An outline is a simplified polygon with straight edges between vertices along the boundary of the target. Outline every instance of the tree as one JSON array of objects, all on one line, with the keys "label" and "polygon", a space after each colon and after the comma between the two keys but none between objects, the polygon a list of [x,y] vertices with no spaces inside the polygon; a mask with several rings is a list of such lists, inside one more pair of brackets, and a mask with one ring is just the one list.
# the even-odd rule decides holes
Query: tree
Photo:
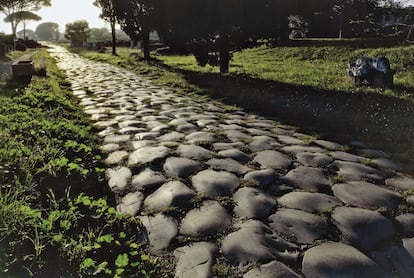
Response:
[{"label": "tree", "polygon": [[85,42],[89,39],[90,35],[90,30],[88,22],[85,20],[79,20],[72,23],[70,23],[66,24],[66,27],[64,37],[69,40],[71,41],[71,45],[74,47],[82,47]]},{"label": "tree", "polygon": [[[8,23],[15,22],[15,27],[17,30],[17,26],[21,23],[23,23],[23,38],[26,38],[26,28],[27,22],[32,21],[37,21],[41,20],[41,17],[34,13],[29,11],[21,11],[8,15],[5,19],[4,17],[4,21]],[[14,34],[16,31],[15,29]]]},{"label": "tree", "polygon": [[42,23],[37,26],[35,31],[37,36],[39,40],[50,41],[56,40],[56,42],[59,38],[59,26],[57,23],[53,22],[45,22],[43,23]]},{"label": "tree", "polygon": [[27,30],[21,30],[17,32],[17,36],[22,37],[20,38],[24,38],[26,37],[31,40],[36,40],[38,39],[36,34],[35,31],[34,31],[30,29],[25,29]]},{"label": "tree", "polygon": [[91,28],[90,31],[90,41],[97,42],[99,42],[111,40],[111,34],[108,30],[107,28]]},{"label": "tree", "polygon": [[149,37],[150,31],[154,29],[154,18],[155,16],[154,1],[148,0],[118,0],[113,2],[113,6],[114,10],[117,20],[120,25],[122,30],[133,40],[137,41],[142,40],[142,44],[144,55],[144,59],[148,61],[150,60],[150,44]]},{"label": "tree", "polygon": [[267,39],[286,38],[288,31],[288,17],[292,8],[291,1],[275,0],[211,0],[207,1],[199,0],[186,0],[166,1],[158,0],[155,5],[156,20],[155,26],[166,44],[174,47],[174,43],[181,48],[185,45],[195,56],[200,65],[211,64],[219,64],[221,73],[228,73],[232,51],[255,46],[260,39]]},{"label": "tree", "polygon": [[100,16],[103,19],[109,22],[110,24],[111,29],[112,47],[112,55],[116,55],[116,28],[115,30],[117,20],[115,12],[113,5],[113,0],[95,0],[94,5],[100,8],[101,8],[102,12]]},{"label": "tree", "polygon": [[[6,15],[6,17],[16,14],[16,15],[23,11],[35,11],[39,10],[42,6],[51,6],[51,0],[0,0],[0,11]],[[11,24],[13,37],[16,38],[16,30],[17,26],[21,19],[18,17],[14,17],[10,22]]]}]

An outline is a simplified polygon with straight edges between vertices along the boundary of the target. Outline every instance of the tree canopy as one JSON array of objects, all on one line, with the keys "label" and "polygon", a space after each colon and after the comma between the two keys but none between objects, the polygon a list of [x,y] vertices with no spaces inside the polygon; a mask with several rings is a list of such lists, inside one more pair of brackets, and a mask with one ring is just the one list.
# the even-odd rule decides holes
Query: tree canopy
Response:
[{"label": "tree canopy", "polygon": [[23,38],[26,38],[26,28],[27,22],[32,21],[38,21],[42,19],[41,17],[34,13],[29,11],[21,11],[8,15],[5,19],[4,17],[4,21],[9,23],[13,21],[17,22],[16,23],[16,29],[19,24],[19,23],[23,23]]},{"label": "tree canopy", "polygon": [[50,41],[58,40],[59,38],[59,34],[58,36],[59,30],[59,26],[57,23],[53,22],[45,22],[43,23],[42,23],[37,26],[35,31],[37,36],[39,40]]},{"label": "tree canopy", "polygon": [[393,0],[271,0],[131,0],[95,0],[100,3],[104,16],[115,16],[122,29],[134,40],[142,40],[145,59],[150,59],[149,31],[156,30],[165,44],[178,51],[189,51],[193,53],[200,65],[211,64],[220,65],[220,71],[224,73],[228,71],[232,51],[255,46],[261,40],[272,41],[287,39],[290,32],[295,32],[302,37],[306,36],[315,37],[365,37],[379,34],[378,14],[387,2],[394,4]]},{"label": "tree canopy", "polygon": [[66,24],[66,26],[64,36],[67,39],[71,41],[71,45],[75,47],[82,47],[85,42],[89,39],[90,35],[90,30],[88,22],[85,20],[79,20],[72,23],[70,23]]},{"label": "tree canopy", "polygon": [[[51,0],[0,0],[0,11],[8,17],[14,14],[17,15],[24,11],[36,11],[45,6],[51,6]],[[18,17],[12,17],[10,22],[11,24],[13,36],[15,39],[16,35],[16,29],[21,19]]]}]

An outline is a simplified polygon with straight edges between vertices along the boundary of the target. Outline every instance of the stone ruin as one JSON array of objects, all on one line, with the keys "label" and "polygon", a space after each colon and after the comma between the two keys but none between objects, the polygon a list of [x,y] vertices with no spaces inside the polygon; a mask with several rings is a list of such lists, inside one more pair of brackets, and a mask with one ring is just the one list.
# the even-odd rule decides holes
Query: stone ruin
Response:
[{"label": "stone ruin", "polygon": [[356,58],[350,61],[348,71],[348,73],[353,83],[357,86],[365,85],[377,87],[388,87],[388,88],[393,86],[393,78],[395,71],[390,68],[390,63],[388,59],[384,57],[378,58],[374,58],[363,57],[359,58]]}]

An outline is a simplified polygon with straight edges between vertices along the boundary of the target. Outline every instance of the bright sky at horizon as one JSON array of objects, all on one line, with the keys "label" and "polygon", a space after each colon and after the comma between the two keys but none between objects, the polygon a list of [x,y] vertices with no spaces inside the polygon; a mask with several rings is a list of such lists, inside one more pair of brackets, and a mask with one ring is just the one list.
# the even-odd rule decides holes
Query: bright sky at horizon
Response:
[{"label": "bright sky at horizon", "polygon": [[[84,19],[88,21],[90,27],[110,27],[106,22],[99,18],[100,9],[93,5],[94,0],[52,0],[52,7],[45,7],[35,13],[42,17],[42,20],[35,22],[30,22],[26,28],[29,29],[35,30],[38,24],[45,22],[55,22],[59,24],[59,29],[63,32],[65,28],[65,24],[71,22]],[[7,33],[11,33],[11,29],[10,24],[3,21],[5,17],[3,14],[0,14],[0,31]],[[24,26],[18,26],[18,30],[22,30]]]},{"label": "bright sky at horizon", "polygon": [[[29,29],[35,30],[37,25],[43,22],[54,22],[58,23],[61,31],[63,32],[65,28],[65,24],[77,20],[84,19],[88,21],[90,27],[110,27],[106,22],[99,18],[100,9],[93,5],[93,0],[52,0],[52,7],[45,7],[38,11],[36,13],[42,17],[42,20],[37,22],[30,22],[26,28]],[[0,13],[0,32],[11,33],[11,28],[9,23],[5,23],[3,20],[5,16]],[[414,0],[402,0],[404,4],[414,6]],[[17,30],[22,30],[24,26],[19,26]]]}]

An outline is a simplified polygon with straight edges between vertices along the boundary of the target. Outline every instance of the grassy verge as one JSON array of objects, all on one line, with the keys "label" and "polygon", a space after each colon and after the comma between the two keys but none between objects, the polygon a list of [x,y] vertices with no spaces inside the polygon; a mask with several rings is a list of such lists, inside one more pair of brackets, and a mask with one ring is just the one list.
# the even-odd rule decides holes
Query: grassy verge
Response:
[{"label": "grassy verge", "polygon": [[[203,94],[220,100],[229,105],[237,105],[247,110],[280,120],[323,138],[335,140],[346,144],[353,140],[363,140],[369,147],[383,149],[395,160],[405,167],[408,172],[414,173],[414,100],[414,79],[410,78],[414,73],[413,54],[414,46],[396,46],[388,42],[381,45],[374,41],[343,40],[317,40],[313,41],[298,41],[282,46],[262,46],[257,48],[234,53],[230,74],[225,76],[218,74],[218,69],[211,67],[200,68],[193,57],[188,55],[157,55],[155,60],[148,64],[143,62],[136,50],[118,49],[119,56],[114,57],[109,54],[78,50],[84,57],[117,65],[144,75],[160,84],[174,88],[179,92]],[[390,58],[392,67],[398,71],[395,77],[396,87],[392,89],[370,88],[364,87],[356,88],[348,82],[346,71],[348,59],[362,55],[375,56],[386,56]]]},{"label": "grassy verge", "polygon": [[161,273],[161,264],[157,259],[147,255],[141,237],[141,224],[134,218],[118,214],[105,195],[102,180],[103,169],[99,165],[100,156],[98,151],[97,138],[93,136],[94,131],[80,110],[67,82],[45,50],[40,50],[33,57],[35,64],[47,68],[48,77],[36,77],[26,86],[9,79],[0,84],[0,277],[88,277],[92,276],[119,277],[159,277]]}]

